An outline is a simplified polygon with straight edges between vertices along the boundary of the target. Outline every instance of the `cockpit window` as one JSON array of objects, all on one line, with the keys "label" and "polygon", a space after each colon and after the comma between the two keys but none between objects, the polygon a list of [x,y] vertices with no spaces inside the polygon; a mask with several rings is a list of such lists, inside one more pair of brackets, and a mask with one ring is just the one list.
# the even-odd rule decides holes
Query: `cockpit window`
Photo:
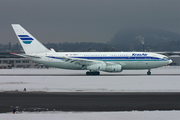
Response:
[{"label": "cockpit window", "polygon": [[165,57],[162,59],[170,60],[170,58],[166,57]]}]

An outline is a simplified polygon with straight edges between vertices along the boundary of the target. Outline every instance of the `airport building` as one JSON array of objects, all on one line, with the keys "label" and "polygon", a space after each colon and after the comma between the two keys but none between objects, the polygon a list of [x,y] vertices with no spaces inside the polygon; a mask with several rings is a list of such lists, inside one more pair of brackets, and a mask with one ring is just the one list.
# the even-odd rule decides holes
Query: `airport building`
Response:
[{"label": "airport building", "polygon": [[25,58],[1,58],[0,61],[0,67],[3,68],[9,68],[13,67],[20,68],[31,68],[37,66],[37,64]]},{"label": "airport building", "polygon": [[167,52],[169,51],[165,52],[157,52],[157,53],[165,55],[169,57],[173,62],[170,64],[173,66],[180,66],[180,52],[176,51]]},{"label": "airport building", "polygon": [[[2,51],[4,52],[0,52],[0,69],[9,69],[13,67],[20,68],[35,68],[46,67],[42,65],[41,65],[30,60],[26,58],[24,58],[20,56],[18,56],[11,54],[11,51]],[[18,53],[23,53],[22,51],[18,51]]]},{"label": "airport building", "polygon": [[173,63],[170,64],[173,66],[180,66],[180,56],[178,55],[174,55],[169,57],[171,60],[172,58]]}]

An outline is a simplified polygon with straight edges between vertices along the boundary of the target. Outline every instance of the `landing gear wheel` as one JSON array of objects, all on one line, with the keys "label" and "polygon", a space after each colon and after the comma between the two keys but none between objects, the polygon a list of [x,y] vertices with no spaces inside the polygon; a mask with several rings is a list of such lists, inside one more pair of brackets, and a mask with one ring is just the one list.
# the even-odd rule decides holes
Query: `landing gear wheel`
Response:
[{"label": "landing gear wheel", "polygon": [[99,72],[93,72],[93,75],[99,75],[101,73]]},{"label": "landing gear wheel", "polygon": [[149,71],[148,70],[147,75],[151,75],[151,72]]},{"label": "landing gear wheel", "polygon": [[90,75],[90,72],[86,72],[86,75]]},{"label": "landing gear wheel", "polygon": [[100,75],[100,74],[99,70],[98,72],[88,72],[90,71],[86,72],[86,75]]},{"label": "landing gear wheel", "polygon": [[99,73],[98,71],[96,75],[100,75],[100,71]]}]

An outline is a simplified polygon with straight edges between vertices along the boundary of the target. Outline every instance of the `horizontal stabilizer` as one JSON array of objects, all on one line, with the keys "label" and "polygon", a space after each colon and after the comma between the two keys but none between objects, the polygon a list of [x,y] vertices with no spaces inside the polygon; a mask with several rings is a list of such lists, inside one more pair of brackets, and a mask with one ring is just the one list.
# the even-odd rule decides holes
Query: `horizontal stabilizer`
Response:
[{"label": "horizontal stabilizer", "polygon": [[36,58],[40,58],[42,57],[30,55],[24,54],[12,53],[11,54],[23,57],[27,57]]}]

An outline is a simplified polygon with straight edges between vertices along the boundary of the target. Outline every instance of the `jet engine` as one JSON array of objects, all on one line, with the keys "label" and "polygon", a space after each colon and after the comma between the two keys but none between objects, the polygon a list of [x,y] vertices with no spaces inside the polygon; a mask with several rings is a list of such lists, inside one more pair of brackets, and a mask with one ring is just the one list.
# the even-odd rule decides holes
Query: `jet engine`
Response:
[{"label": "jet engine", "polygon": [[87,66],[87,68],[88,70],[97,71],[113,72],[121,72],[122,70],[122,66],[118,64],[95,64]]}]

